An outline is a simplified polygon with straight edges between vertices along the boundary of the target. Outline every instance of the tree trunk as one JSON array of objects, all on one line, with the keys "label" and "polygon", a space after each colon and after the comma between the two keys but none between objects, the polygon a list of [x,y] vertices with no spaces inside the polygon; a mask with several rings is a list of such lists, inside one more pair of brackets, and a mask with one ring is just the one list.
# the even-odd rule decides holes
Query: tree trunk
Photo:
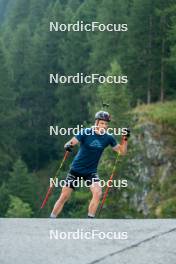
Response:
[{"label": "tree trunk", "polygon": [[151,92],[152,78],[152,74],[151,67],[152,67],[151,63],[152,65],[151,61],[151,57],[152,41],[152,17],[150,14],[149,21],[149,36],[148,51],[149,60],[148,65],[148,75],[147,90],[147,104],[150,104],[151,102]]},{"label": "tree trunk", "polygon": [[164,30],[165,32],[164,28],[165,30],[165,16],[162,16],[161,19],[161,25],[163,29],[162,40],[161,55],[161,67],[160,82],[160,101],[163,102],[164,100],[164,63],[165,47]]}]

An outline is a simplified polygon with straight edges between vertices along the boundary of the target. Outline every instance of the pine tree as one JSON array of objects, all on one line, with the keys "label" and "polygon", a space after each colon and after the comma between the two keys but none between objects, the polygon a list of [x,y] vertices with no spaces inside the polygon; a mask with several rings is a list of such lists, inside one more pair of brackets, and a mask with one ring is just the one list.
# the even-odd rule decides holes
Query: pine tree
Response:
[{"label": "pine tree", "polygon": [[15,143],[16,137],[16,132],[15,127],[16,115],[18,115],[18,110],[17,112],[14,105],[15,97],[14,93],[10,85],[10,78],[7,65],[5,54],[5,52],[1,40],[0,43],[0,62],[1,60],[0,67],[0,121],[1,119],[0,128],[0,135],[1,139],[0,148],[0,164],[1,176],[0,183],[6,178],[8,178],[8,170],[11,168],[13,160],[15,156],[16,150],[15,152],[16,141]]},{"label": "pine tree", "polygon": [[9,10],[8,19],[8,23],[13,30],[17,29],[17,27],[27,20],[29,12],[30,2],[30,0],[16,0],[14,1],[10,1],[9,6],[10,6]]},{"label": "pine tree", "polygon": [[[117,59],[120,54],[119,50],[121,47],[123,36],[127,32],[108,32],[97,32],[93,34],[92,41],[92,50],[90,58],[90,63],[92,71],[101,73],[102,74],[108,70],[113,59]],[[102,0],[97,8],[97,15],[96,20],[105,25],[109,23],[120,24],[126,24],[127,19],[126,15],[126,5],[127,5],[126,1],[112,0],[108,1]]]},{"label": "pine tree", "polygon": [[13,169],[14,170],[10,173],[10,177],[8,183],[8,188],[11,195],[18,197],[24,202],[28,202],[34,211],[37,209],[38,203],[36,203],[38,196],[37,198],[39,188],[38,181],[35,174],[33,174],[29,173],[25,163],[20,159],[18,159],[15,163]]},{"label": "pine tree", "polygon": [[[130,96],[129,92],[127,88],[127,85],[119,83],[120,84],[110,84],[106,83],[99,86],[98,85],[97,94],[97,99],[94,112],[99,110],[99,108],[101,105],[102,101],[109,104],[109,106],[108,110],[110,113],[112,117],[112,125],[120,127],[121,126],[127,125],[129,121],[129,117],[128,113],[130,109]],[[106,75],[109,76],[121,76],[123,75],[121,69],[119,65],[116,61],[111,62],[111,67],[109,71],[107,71]]]}]

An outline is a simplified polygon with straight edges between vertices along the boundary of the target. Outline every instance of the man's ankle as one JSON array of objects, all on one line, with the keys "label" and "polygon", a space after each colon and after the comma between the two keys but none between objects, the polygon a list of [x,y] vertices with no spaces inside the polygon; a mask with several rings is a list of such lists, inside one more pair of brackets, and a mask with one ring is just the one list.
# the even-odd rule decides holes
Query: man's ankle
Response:
[{"label": "man's ankle", "polygon": [[88,213],[88,218],[95,218],[95,215],[91,213]]},{"label": "man's ankle", "polygon": [[54,219],[58,217],[53,213],[51,213],[50,218],[53,218]]}]

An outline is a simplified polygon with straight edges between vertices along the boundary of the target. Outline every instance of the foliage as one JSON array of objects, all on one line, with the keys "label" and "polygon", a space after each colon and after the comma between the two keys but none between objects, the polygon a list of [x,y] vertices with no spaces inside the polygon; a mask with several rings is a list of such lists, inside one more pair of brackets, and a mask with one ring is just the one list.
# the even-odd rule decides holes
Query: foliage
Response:
[{"label": "foliage", "polygon": [[155,212],[158,218],[170,218],[175,217],[176,205],[176,198],[174,197],[175,198],[171,198],[163,202],[157,207]]},{"label": "foliage", "polygon": [[9,192],[7,187],[5,183],[3,183],[0,188],[0,199],[1,203],[0,212],[0,217],[3,217],[7,211],[7,210],[9,207],[10,201]]},{"label": "foliage", "polygon": [[32,210],[29,204],[24,202],[19,198],[14,196],[11,196],[11,200],[10,205],[8,211],[7,209],[6,217],[10,217],[15,218],[15,217],[22,218],[20,217],[27,218],[32,216]]}]

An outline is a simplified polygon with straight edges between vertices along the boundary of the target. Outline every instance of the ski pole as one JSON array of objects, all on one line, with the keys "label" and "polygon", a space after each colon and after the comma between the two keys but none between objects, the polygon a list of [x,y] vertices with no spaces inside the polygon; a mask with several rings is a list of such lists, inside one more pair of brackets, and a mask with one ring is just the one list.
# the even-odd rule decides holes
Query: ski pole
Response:
[{"label": "ski pole", "polygon": [[[109,182],[112,182],[112,180],[114,176],[116,168],[117,163],[119,159],[120,154],[119,153],[118,151],[115,162],[112,172],[112,173],[109,179],[108,184],[103,197],[102,202],[100,206],[99,212],[98,213],[98,217],[99,217],[101,212],[107,196],[108,195],[109,187],[110,189]],[[125,137],[123,136],[121,140],[121,144],[123,144],[123,142],[127,141],[127,140],[130,135],[130,130],[128,127],[127,131],[127,135]]]},{"label": "ski pole", "polygon": [[60,165],[60,166],[56,172],[56,174],[53,181],[51,186],[49,188],[46,194],[45,199],[44,199],[42,204],[40,208],[41,209],[43,209],[46,204],[48,200],[50,195],[51,195],[54,185],[53,183],[56,179],[57,178],[60,171],[63,165],[69,154],[69,151],[66,151],[64,155],[63,159]]},{"label": "ski pole", "polygon": [[118,152],[117,154],[114,166],[112,172],[112,173],[108,181],[108,183],[103,197],[102,202],[100,206],[99,212],[98,213],[98,217],[99,217],[105,202],[107,197],[110,186],[109,183],[110,181],[111,183],[114,176],[116,168],[117,163],[120,155],[119,154]]}]

